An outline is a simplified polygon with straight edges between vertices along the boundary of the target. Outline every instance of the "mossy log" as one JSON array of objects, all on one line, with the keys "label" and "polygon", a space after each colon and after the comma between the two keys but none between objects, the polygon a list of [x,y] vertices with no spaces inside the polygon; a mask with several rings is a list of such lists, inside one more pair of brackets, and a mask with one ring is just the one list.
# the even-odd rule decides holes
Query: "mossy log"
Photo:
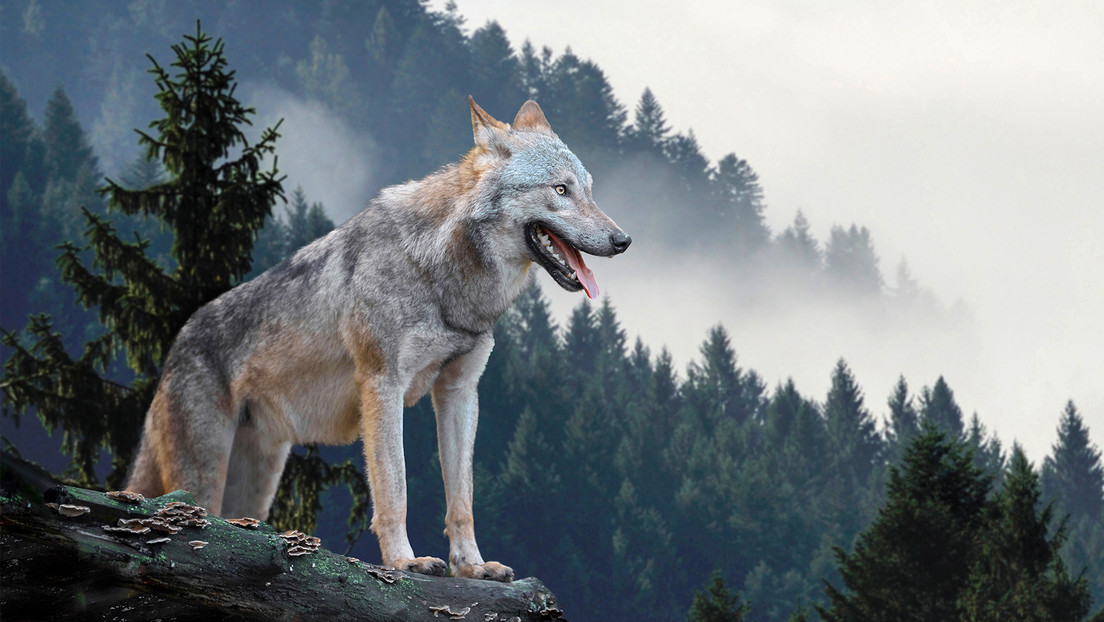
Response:
[{"label": "mossy log", "polygon": [[[323,549],[301,534],[280,534],[264,522],[246,528],[200,512],[189,494],[183,491],[133,502],[115,499],[102,492],[58,485],[38,495],[34,474],[5,457],[0,505],[0,610],[5,619],[216,620],[325,620],[350,619],[376,621],[466,620],[478,622],[563,619],[552,594],[534,577],[507,583],[409,574],[366,563]],[[152,525],[148,534],[112,530],[128,519],[135,532]]]}]

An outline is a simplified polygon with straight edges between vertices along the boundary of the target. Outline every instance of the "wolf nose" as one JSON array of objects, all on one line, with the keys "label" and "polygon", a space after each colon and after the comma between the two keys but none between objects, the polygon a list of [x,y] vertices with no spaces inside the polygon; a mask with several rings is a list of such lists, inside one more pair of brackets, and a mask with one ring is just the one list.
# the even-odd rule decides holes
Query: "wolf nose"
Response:
[{"label": "wolf nose", "polygon": [[628,248],[632,241],[631,237],[626,234],[622,231],[617,231],[610,236],[611,243],[617,253],[623,253]]}]

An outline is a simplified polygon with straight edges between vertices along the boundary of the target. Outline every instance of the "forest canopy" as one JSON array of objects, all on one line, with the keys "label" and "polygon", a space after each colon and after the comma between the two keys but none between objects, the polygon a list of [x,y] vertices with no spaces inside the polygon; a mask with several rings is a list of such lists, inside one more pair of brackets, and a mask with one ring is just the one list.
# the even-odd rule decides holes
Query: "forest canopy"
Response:
[{"label": "forest canopy", "polygon": [[[711,163],[690,131],[673,130],[656,95],[647,89],[632,107],[617,101],[601,67],[572,53],[512,44],[494,21],[470,30],[453,8],[440,13],[409,0],[394,2],[269,3],[261,21],[242,3],[185,2],[98,8],[7,2],[1,26],[4,71],[0,74],[0,324],[4,329],[4,432],[22,455],[54,465],[85,485],[117,484],[124,473],[168,343],[190,311],[227,288],[255,276],[334,227],[333,209],[297,188],[286,188],[268,148],[285,128],[249,128],[255,112],[243,106],[221,135],[243,139],[218,159],[188,161],[199,171],[238,161],[251,197],[235,213],[243,220],[179,218],[167,196],[193,175],[166,152],[171,112],[172,73],[147,75],[152,61],[167,68],[183,35],[197,37],[196,17],[225,51],[224,95],[247,75],[320,104],[329,116],[372,136],[379,151],[372,174],[377,186],[422,176],[468,149],[471,127],[456,122],[456,103],[469,93],[489,112],[506,119],[525,98],[538,98],[557,132],[588,166],[636,206],[633,235],[712,249],[746,276],[780,265],[759,294],[877,306],[888,324],[937,305],[902,264],[893,287],[886,281],[870,230],[857,223],[834,227],[826,240],[816,240],[800,211],[784,231],[771,231],[763,216],[769,205],[752,163],[733,152]],[[824,371],[832,382],[826,396],[805,395],[792,380],[772,386],[737,357],[740,346],[720,324],[707,331],[695,358],[680,369],[664,346],[629,338],[610,299],[580,303],[560,327],[538,285],[527,291],[495,327],[496,347],[480,385],[481,423],[476,452],[476,509],[482,548],[553,589],[573,620],[599,619],[605,602],[618,602],[626,619],[872,619],[871,602],[889,619],[947,619],[918,614],[913,603],[938,602],[933,615],[990,621],[1031,610],[1031,619],[1081,619],[1104,603],[1104,475],[1099,452],[1075,403],[1055,395],[1056,442],[1040,465],[1031,464],[1018,447],[1006,448],[976,414],[967,418],[943,376],[864,390],[846,360]],[[272,521],[315,531],[332,547],[348,535],[351,552],[365,559],[379,558],[374,542],[364,538],[367,499],[358,447],[296,448]],[[430,509],[409,517],[415,550],[442,550],[443,506],[432,409],[427,400],[407,409],[405,424],[410,506]],[[917,533],[945,535],[928,539],[945,572],[910,575],[886,561],[916,556]],[[221,247],[226,265],[207,265],[195,250]],[[892,608],[878,594],[913,585]],[[62,438],[46,436],[38,419]]]}]

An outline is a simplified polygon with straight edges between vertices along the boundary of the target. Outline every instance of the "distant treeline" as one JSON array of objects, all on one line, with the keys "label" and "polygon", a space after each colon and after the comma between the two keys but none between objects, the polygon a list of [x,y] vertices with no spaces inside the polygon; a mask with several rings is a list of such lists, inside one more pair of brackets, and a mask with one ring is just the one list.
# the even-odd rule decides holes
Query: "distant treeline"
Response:
[{"label": "distant treeline", "polygon": [[[816,241],[800,212],[785,231],[770,232],[763,217],[767,204],[757,175],[749,161],[731,153],[712,163],[703,155],[692,130],[677,132],[669,126],[658,98],[647,89],[631,110],[617,100],[601,67],[567,50],[559,55],[526,42],[518,50],[494,21],[471,29],[454,9],[432,13],[418,0],[386,1],[271,2],[259,9],[247,3],[185,2],[66,6],[39,2],[6,2],[6,18],[0,26],[5,71],[29,101],[44,101],[55,87],[62,86],[82,119],[89,119],[108,176],[116,178],[129,168],[141,167],[132,130],[144,127],[156,112],[143,55],[162,53],[201,18],[204,27],[226,40],[239,80],[270,85],[318,103],[352,130],[370,136],[377,152],[371,177],[384,185],[421,176],[463,153],[472,145],[464,98],[470,93],[490,113],[509,121],[525,98],[538,99],[559,136],[576,151],[594,174],[599,201],[612,202],[621,222],[639,239],[657,240],[674,249],[712,252],[718,259],[748,263],[755,257],[787,271],[781,285],[848,296],[882,294],[886,284],[869,231],[860,225],[835,226],[826,240]],[[902,263],[896,282],[902,296],[916,300],[923,294]],[[10,175],[0,192],[8,194]]]}]

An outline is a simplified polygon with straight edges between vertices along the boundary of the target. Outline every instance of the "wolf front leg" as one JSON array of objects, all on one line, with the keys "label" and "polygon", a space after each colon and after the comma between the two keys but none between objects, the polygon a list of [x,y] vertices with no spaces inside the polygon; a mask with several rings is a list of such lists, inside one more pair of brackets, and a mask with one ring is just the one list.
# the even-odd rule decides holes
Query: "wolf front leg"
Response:
[{"label": "wolf front leg", "polygon": [[383,564],[405,571],[438,576],[444,576],[446,567],[444,560],[432,557],[415,557],[407,533],[406,525],[407,507],[407,493],[402,432],[402,420],[403,414],[402,391],[383,375],[363,376],[359,373],[357,380],[361,398],[363,443],[374,512],[371,528],[378,538],[381,550]]},{"label": "wolf front leg", "polygon": [[445,532],[450,540],[450,565],[455,576],[508,582],[513,580],[513,569],[498,562],[484,562],[479,552],[474,533],[472,462],[478,415],[477,384],[493,346],[493,338],[487,333],[470,352],[455,359],[443,367],[432,389],[432,398],[437,421],[439,451],[446,494],[447,511]]}]

